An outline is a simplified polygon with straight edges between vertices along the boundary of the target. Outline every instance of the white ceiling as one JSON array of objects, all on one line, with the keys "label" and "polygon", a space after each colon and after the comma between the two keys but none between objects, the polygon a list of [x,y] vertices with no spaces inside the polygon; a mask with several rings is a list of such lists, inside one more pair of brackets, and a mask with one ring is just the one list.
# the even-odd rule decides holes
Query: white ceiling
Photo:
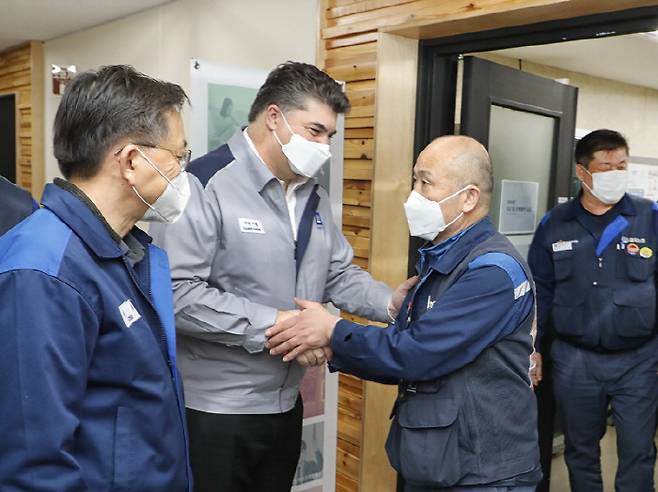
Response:
[{"label": "white ceiling", "polygon": [[[658,36],[649,34],[635,34],[623,36],[567,42],[547,45],[522,47],[496,51],[500,55],[642,86],[658,89]],[[82,30],[172,1],[168,0],[0,0],[0,50],[31,40],[49,40],[63,35]]]},{"label": "white ceiling", "polygon": [[496,51],[500,55],[596,76],[651,88],[658,89],[658,37],[654,34],[633,34],[631,35],[574,41],[546,45],[522,47]]},{"label": "white ceiling", "polygon": [[141,11],[170,2],[172,0],[0,0],[0,50],[31,40],[39,40],[44,41],[111,21]]}]

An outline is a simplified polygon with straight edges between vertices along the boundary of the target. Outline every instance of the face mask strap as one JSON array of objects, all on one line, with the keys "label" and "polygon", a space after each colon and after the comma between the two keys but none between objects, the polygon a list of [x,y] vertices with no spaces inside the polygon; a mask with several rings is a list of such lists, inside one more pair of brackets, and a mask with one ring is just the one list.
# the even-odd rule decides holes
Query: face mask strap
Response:
[{"label": "face mask strap", "polygon": [[463,192],[469,189],[469,187],[474,185],[469,184],[452,194],[444,198],[437,202],[436,203],[440,204],[448,200],[457,196]]},{"label": "face mask strap", "polygon": [[443,230],[445,230],[453,224],[462,217],[463,217],[464,213],[463,211],[459,213],[458,216],[453,219],[453,220],[446,224],[445,225]]},{"label": "face mask strap", "polygon": [[178,192],[179,192],[178,188],[173,183],[144,153],[137,147],[138,152],[140,153],[153,169],[154,169]]},{"label": "face mask strap", "polygon": [[151,210],[159,216],[166,222],[170,222],[166,217],[162,215],[159,211],[145,200],[137,190],[135,186],[131,186],[134,192],[143,203]]},{"label": "face mask strap", "polygon": [[280,113],[286,126],[292,135],[294,133],[287,120],[283,112],[283,111],[280,110]]}]

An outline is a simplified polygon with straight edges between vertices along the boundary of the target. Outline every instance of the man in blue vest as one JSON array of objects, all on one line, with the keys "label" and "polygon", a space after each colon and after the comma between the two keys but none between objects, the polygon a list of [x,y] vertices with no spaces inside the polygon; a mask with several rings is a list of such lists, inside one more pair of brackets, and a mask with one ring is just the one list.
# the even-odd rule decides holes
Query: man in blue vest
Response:
[{"label": "man in blue vest", "polygon": [[383,329],[373,326],[363,326],[331,315],[316,303],[297,301],[304,310],[298,317],[279,323],[267,333],[272,354],[285,354],[285,361],[306,350],[328,345],[333,353],[332,368],[385,384],[399,384],[399,396],[393,410],[393,420],[387,442],[388,459],[405,480],[405,491],[533,491],[541,477],[536,430],[536,407],[529,376],[533,339],[534,297],[528,267],[510,242],[496,231],[488,217],[493,181],[490,159],[485,149],[470,137],[452,136],[437,138],[420,155],[414,169],[415,187],[404,206],[411,234],[429,240],[420,250],[418,286],[407,296],[394,323]]},{"label": "man in blue vest", "polygon": [[0,175],[0,236],[6,232],[29,215],[38,208],[38,204],[32,198],[28,192],[15,185]]},{"label": "man in blue vest", "polygon": [[[538,226],[529,254],[529,262],[536,282],[538,303],[538,328],[537,347],[545,350],[541,341],[551,331],[555,338],[550,349],[554,390],[565,436],[565,459],[569,470],[571,489],[575,492],[595,492],[603,490],[601,474],[599,442],[606,432],[607,409],[611,407],[616,430],[619,462],[615,484],[617,492],[646,492],[655,490],[653,481],[655,458],[654,436],[658,401],[658,340],[656,336],[656,262],[658,207],[656,203],[626,193],[628,178],[628,143],[617,131],[597,130],[580,140],[576,148],[576,174],[583,188],[577,197],[549,211]],[[541,369],[541,355],[536,366]]]},{"label": "man in blue vest", "polygon": [[184,169],[189,160],[180,112],[187,98],[180,86],[152,79],[126,66],[111,66],[79,75],[67,88],[54,121],[54,152],[65,180],[57,179],[44,190],[43,207],[0,238],[0,372],[4,382],[0,397],[0,491],[9,492],[36,490],[45,492],[106,491],[144,492],[149,491],[188,492],[191,488],[181,384],[176,370],[174,325],[170,275],[165,252],[151,245],[149,236],[134,226],[139,219],[171,222],[181,216],[190,193]]}]

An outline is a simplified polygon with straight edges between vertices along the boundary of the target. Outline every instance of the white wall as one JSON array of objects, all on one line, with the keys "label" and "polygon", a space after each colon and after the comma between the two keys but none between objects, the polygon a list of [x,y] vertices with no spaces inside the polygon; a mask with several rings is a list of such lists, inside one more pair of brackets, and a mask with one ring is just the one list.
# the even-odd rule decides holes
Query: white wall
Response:
[{"label": "white wall", "polygon": [[[569,84],[579,88],[576,121],[576,127],[589,130],[608,128],[621,132],[628,139],[631,156],[658,158],[658,90],[616,81],[530,62],[523,60],[523,71],[553,79],[569,78]],[[494,53],[480,53],[476,56],[518,69],[518,60],[501,56]]]},{"label": "white wall", "polygon": [[[59,172],[52,150],[52,125],[60,98],[51,93],[50,64],[76,65],[79,71],[109,64],[129,64],[149,75],[179,84],[189,93],[190,84],[189,63],[192,58],[269,70],[283,61],[292,60],[315,63],[318,23],[318,0],[178,0],[171,3],[103,25],[46,42],[44,47],[46,80],[45,109],[45,181],[51,181]],[[185,117],[186,127],[189,131],[189,117]]]}]

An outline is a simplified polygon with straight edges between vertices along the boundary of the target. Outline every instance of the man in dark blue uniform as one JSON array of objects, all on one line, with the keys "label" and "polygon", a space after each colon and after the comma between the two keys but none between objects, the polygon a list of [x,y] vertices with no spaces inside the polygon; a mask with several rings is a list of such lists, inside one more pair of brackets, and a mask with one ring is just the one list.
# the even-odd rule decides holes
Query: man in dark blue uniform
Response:
[{"label": "man in dark blue uniform", "polygon": [[386,384],[399,384],[399,397],[392,412],[394,416],[386,447],[391,465],[403,476],[406,492],[443,490],[458,491],[533,491],[541,477],[536,430],[536,405],[529,378],[534,300],[529,270],[511,243],[496,231],[488,217],[493,178],[490,160],[486,150],[472,138],[451,136],[438,138],[421,153],[414,168],[415,185],[405,207],[411,234],[429,240],[420,250],[419,284],[406,298],[394,323],[385,328],[363,326],[333,316],[313,302],[298,301],[305,312],[268,330],[273,354],[284,353],[287,361],[308,348],[330,347],[334,369]]},{"label": "man in dark blue uniform", "polygon": [[32,198],[28,192],[20,188],[9,181],[0,175],[0,236],[6,232],[29,215],[38,208],[38,204]]},{"label": "man in dark blue uniform", "polygon": [[599,442],[605,433],[607,409],[611,406],[616,430],[619,462],[615,484],[617,492],[648,492],[654,490],[653,478],[655,459],[654,435],[658,402],[658,348],[656,334],[656,262],[658,206],[654,202],[626,194],[627,178],[628,143],[617,131],[598,130],[581,139],[576,148],[576,173],[582,184],[582,191],[577,197],[549,211],[539,225],[529,252],[529,261],[536,284],[538,304],[538,327],[537,348],[550,329],[556,337],[549,352],[553,363],[554,390],[565,436],[565,459],[569,470],[571,489],[575,492],[602,492]]},{"label": "man in dark blue uniform", "polygon": [[165,252],[150,244],[150,238],[134,225],[139,219],[174,221],[186,207],[189,189],[184,169],[189,160],[180,112],[187,99],[180,86],[152,79],[126,66],[112,66],[78,75],[62,98],[54,123],[54,152],[64,178],[46,186],[42,207],[0,238],[0,366],[3,384],[0,394],[0,488],[1,492],[146,491],[189,492],[191,487],[182,389],[176,367],[176,352],[170,272]]}]

